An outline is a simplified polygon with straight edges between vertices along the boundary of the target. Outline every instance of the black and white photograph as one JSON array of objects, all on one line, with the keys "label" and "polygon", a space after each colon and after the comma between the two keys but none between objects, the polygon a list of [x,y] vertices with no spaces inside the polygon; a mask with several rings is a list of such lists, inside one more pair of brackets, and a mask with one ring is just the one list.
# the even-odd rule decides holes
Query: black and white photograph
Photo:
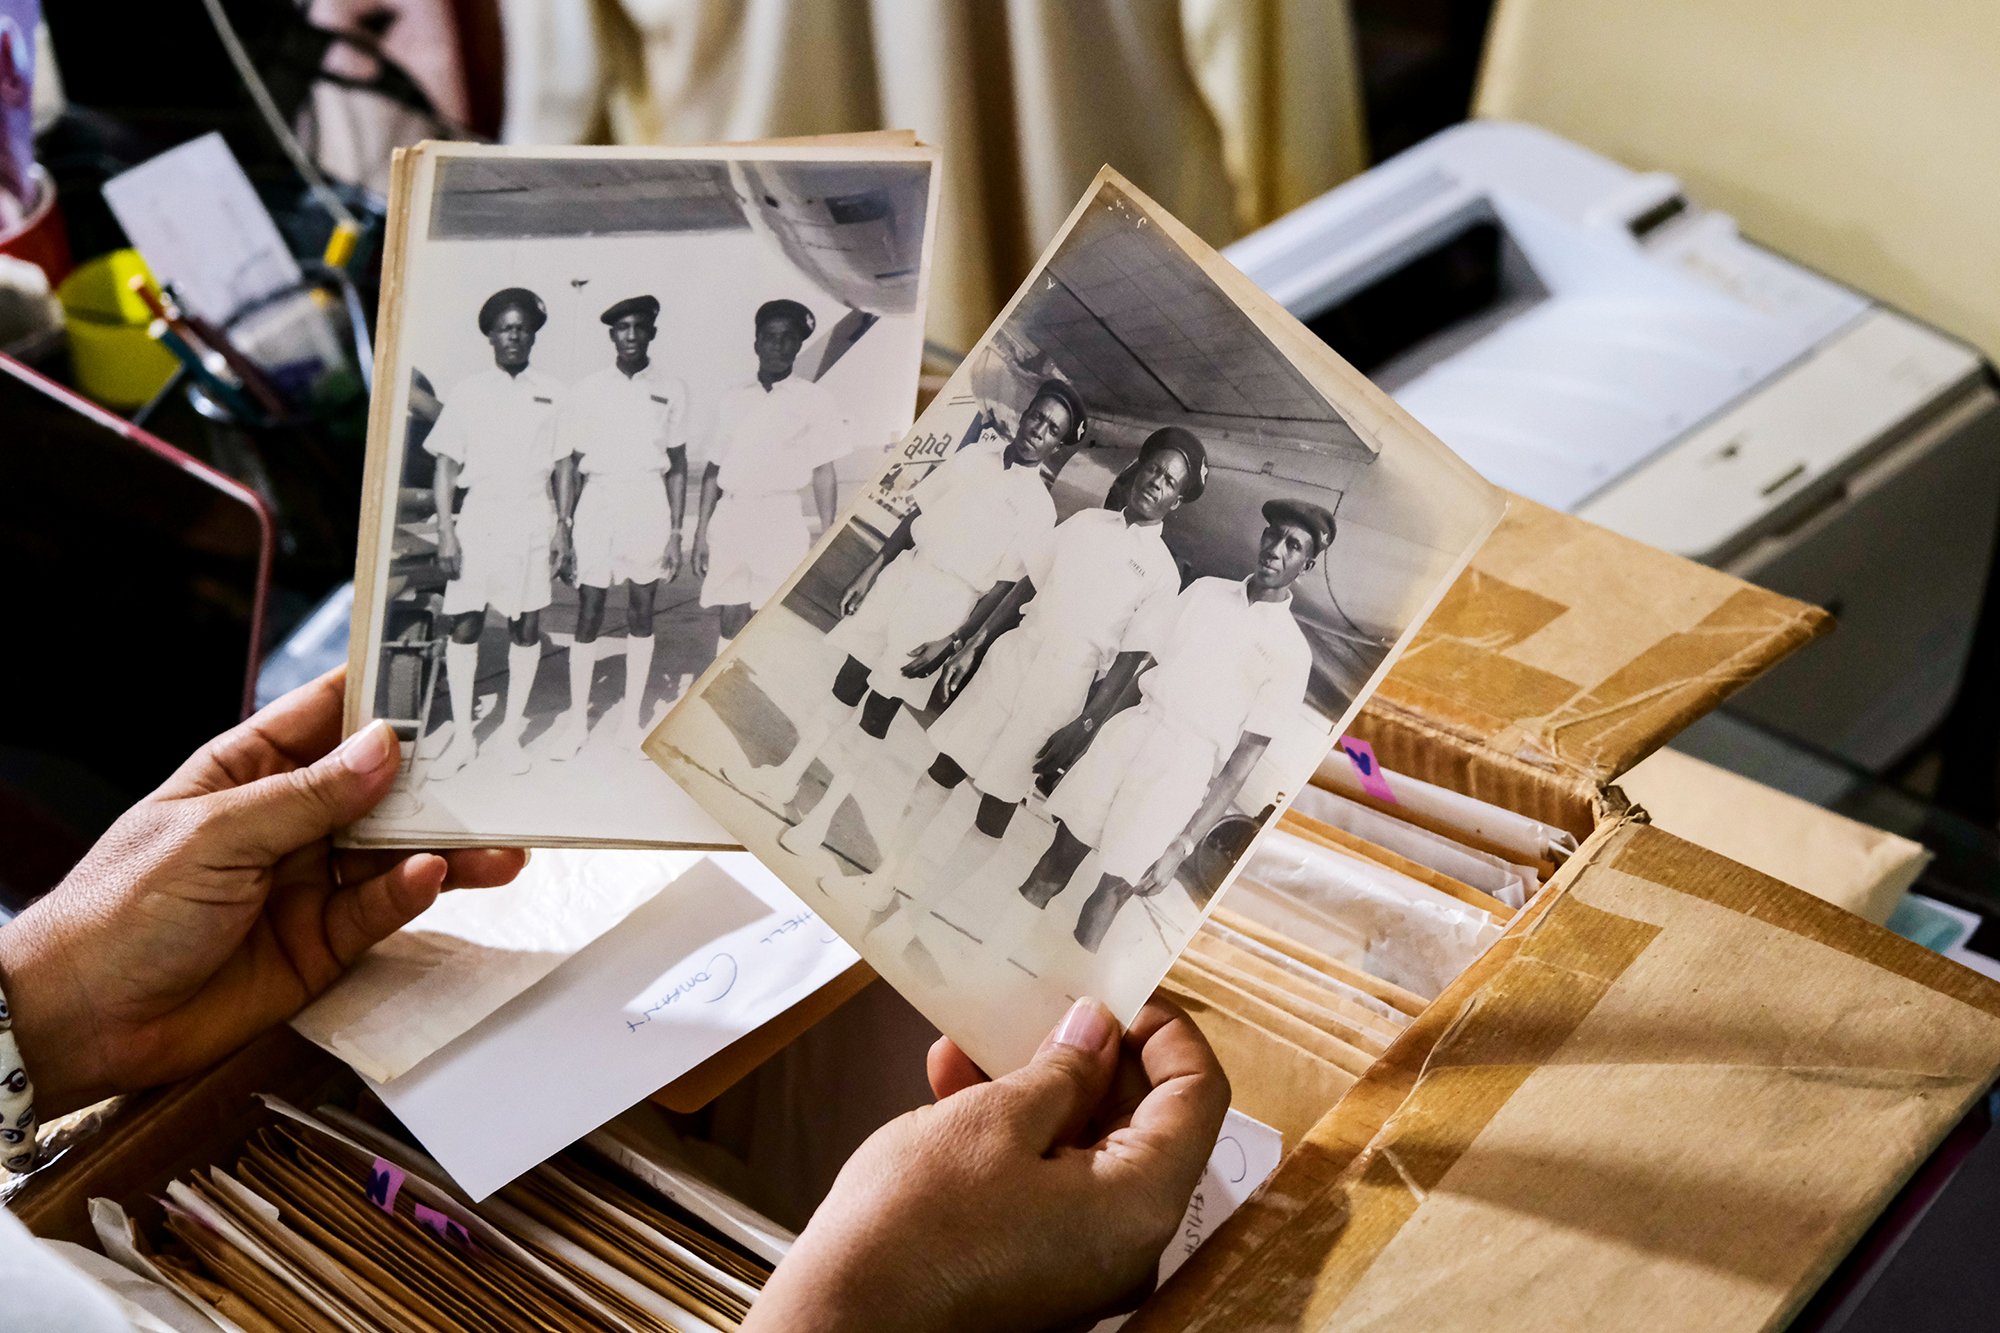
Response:
[{"label": "black and white photograph", "polygon": [[642,739],[790,576],[847,501],[872,481],[914,412],[937,170],[933,150],[917,147],[757,147],[683,150],[501,149],[432,143],[405,162],[404,249],[390,252],[381,372],[395,398],[371,428],[371,479],[357,590],[348,726],[387,718],[404,741],[404,770],[395,793],[347,834],[353,845],[733,845],[735,840],[641,753]]},{"label": "black and white photograph", "polygon": [[781,589],[645,747],[662,767],[990,1073],[1019,1066],[1075,997],[1097,995],[1127,1019],[1153,990],[1263,829],[1287,806],[1407,638],[1505,510],[1503,498],[1203,245],[1107,169],[1028,282],[802,570]]}]

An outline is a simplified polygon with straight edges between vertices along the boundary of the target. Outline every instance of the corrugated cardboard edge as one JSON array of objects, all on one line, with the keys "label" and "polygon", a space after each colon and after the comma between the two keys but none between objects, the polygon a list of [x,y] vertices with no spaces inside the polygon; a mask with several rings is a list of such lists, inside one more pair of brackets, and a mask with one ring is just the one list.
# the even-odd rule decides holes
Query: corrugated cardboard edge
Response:
[{"label": "corrugated cardboard edge", "polygon": [[[1268,1181],[1139,1313],[1128,1327],[1145,1333],[1194,1328],[1331,1327],[1341,1307],[1434,1185],[1458,1158],[1436,1136],[1445,1125],[1459,1150],[1470,1151],[1479,1133],[1588,1015],[1661,929],[1579,903],[1562,917],[1575,940],[1565,957],[1582,959],[1574,987],[1526,1000],[1545,1021],[1521,1028],[1522,999],[1499,985],[1525,943],[1598,867],[1726,910],[1840,953],[1988,1016],[2000,1017],[2000,985],[1787,885],[1651,828],[1635,811],[1602,826],[1497,944],[1412,1027]],[[1762,1327],[1783,1326],[2000,1069],[2000,1041],[1988,1041],[1962,1078],[1911,1095],[1921,1112],[1865,1185],[1870,1205],[1836,1218],[1825,1242],[1799,1258]],[[1482,1075],[1479,1115],[1460,1105],[1466,1088],[1449,1083],[1428,1108],[1419,1085],[1441,1047],[1454,1047],[1453,1069]],[[1397,1124],[1430,1126],[1418,1158],[1403,1164],[1384,1146]],[[1352,1192],[1366,1177],[1374,1181],[1376,1206],[1367,1217],[1350,1213]],[[1384,1210],[1380,1178],[1393,1175],[1408,1186],[1409,1200]],[[1481,1048],[1469,1059],[1457,1046]]]},{"label": "corrugated cardboard edge", "polygon": [[[1369,737],[1387,768],[1423,762],[1424,738],[1449,737],[1460,748],[1480,751],[1526,786],[1538,771],[1575,790],[1609,783],[1696,719],[1793,652],[1832,628],[1832,618],[1820,608],[1786,598],[1517,496],[1502,521],[1451,588],[1371,700],[1353,732]],[[1412,733],[1393,759],[1365,728],[1399,728]],[[1581,838],[1588,830],[1547,817]]]}]

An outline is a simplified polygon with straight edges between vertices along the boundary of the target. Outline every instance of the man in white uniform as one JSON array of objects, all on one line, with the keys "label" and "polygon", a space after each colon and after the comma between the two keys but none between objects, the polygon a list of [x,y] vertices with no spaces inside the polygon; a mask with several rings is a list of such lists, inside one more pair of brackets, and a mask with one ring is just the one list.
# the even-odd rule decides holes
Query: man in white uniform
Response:
[{"label": "man in white uniform", "polygon": [[1086,740],[1089,748],[1056,786],[1045,808],[1057,821],[1056,838],[1018,890],[1038,910],[1061,893],[1092,847],[1100,853],[1100,879],[1074,930],[1076,941],[1094,954],[1126,899],[1160,892],[1228,808],[1274,737],[1296,725],[1311,671],[1312,652],[1292,613],[1290,586],[1324,554],[1335,534],[1334,517],[1321,506],[1281,498],[1266,502],[1256,568],[1247,579],[1197,578],[1164,612],[1161,623],[1134,624],[1133,635],[1159,663],[1137,676],[1141,702],[1112,716],[1086,712],[1052,750]]},{"label": "man in white uniform", "polygon": [[549,735],[546,754],[557,761],[574,757],[587,738],[590,684],[610,588],[622,582],[626,590],[625,690],[619,714],[618,744],[634,754],[646,730],[641,708],[655,649],[653,622],[655,599],[663,582],[673,580],[681,562],[680,539],[686,492],[686,386],[649,359],[649,349],[656,336],[660,302],[650,294],[619,301],[601,314],[614,350],[614,362],[576,384],[558,424],[559,445],[568,455],[563,464],[578,473],[573,514],[561,516],[572,535],[579,602],[577,632],[569,653],[570,707]]},{"label": "man in white uniform", "polygon": [[716,447],[703,476],[698,523],[692,553],[695,574],[703,579],[700,605],[721,608],[720,652],[787,579],[809,552],[811,536],[799,502],[801,491],[810,486],[823,530],[833,522],[837,503],[834,462],[854,449],[853,429],[836,398],[825,387],[792,375],[795,358],[816,325],[811,311],[796,301],[773,299],[756,311],[754,349],[760,366],[754,380],[727,391],[718,408]]},{"label": "man in white uniform", "polygon": [[[1056,512],[1040,467],[1053,452],[1080,437],[1087,424],[1081,400],[1066,381],[1050,379],[1038,387],[1011,442],[986,432],[938,465],[909,492],[916,506],[847,587],[840,601],[843,617],[826,639],[848,655],[832,686],[833,704],[810,724],[784,763],[734,778],[737,785],[781,804],[792,800],[807,766],[837,737],[868,750],[863,738],[883,741],[900,706],[926,707],[933,687],[929,675],[951,650],[983,599],[997,597],[1025,573],[1024,555],[1055,526]],[[805,820],[779,836],[780,846],[803,856],[819,846],[839,805],[858,784],[864,757],[849,755],[850,762],[831,761],[833,781]],[[839,736],[859,709],[859,737]]]},{"label": "man in white uniform", "polygon": [[[478,646],[489,606],[508,619],[510,634],[505,705],[492,736],[512,772],[525,773],[531,764],[519,745],[526,703],[540,659],[539,610],[551,602],[552,542],[567,540],[556,524],[551,488],[569,489],[567,471],[558,472],[557,414],[565,389],[528,365],[537,333],[546,321],[546,309],[537,294],[517,286],[496,292],[481,306],[477,325],[493,349],[494,367],[466,378],[446,396],[442,411],[422,446],[434,456],[439,559],[448,580],[443,609],[452,622],[445,659],[453,731],[450,743],[428,771],[432,779],[447,778],[461,770],[480,751],[472,729]],[[454,513],[455,491],[463,485],[467,492],[462,511]]]},{"label": "man in white uniform", "polygon": [[[1193,433],[1167,426],[1146,439],[1123,510],[1085,509],[1061,523],[1026,557],[1026,576],[1004,597],[987,624],[1002,623],[1024,602],[1028,607],[1019,626],[999,636],[971,683],[931,726],[928,735],[941,754],[924,780],[948,792],[968,777],[981,798],[972,828],[965,830],[931,884],[946,892],[974,877],[996,851],[1014,814],[1034,785],[1036,760],[1060,728],[1079,716],[1101,672],[1100,691],[1121,692],[1138,668],[1141,653],[1126,643],[1131,626],[1155,622],[1146,612],[1173,601],[1179,590],[1178,566],[1161,536],[1162,521],[1183,503],[1199,498],[1206,481],[1205,449]],[[915,935],[934,895],[929,886],[898,886],[910,898],[899,927],[881,936],[885,951]],[[945,666],[947,694],[983,645],[984,625],[971,635]],[[909,961],[933,982],[942,980],[920,943]],[[931,829],[917,837],[934,851],[954,830]],[[912,804],[941,810],[944,801],[923,799]],[[878,911],[895,911],[899,900],[879,903]]]}]

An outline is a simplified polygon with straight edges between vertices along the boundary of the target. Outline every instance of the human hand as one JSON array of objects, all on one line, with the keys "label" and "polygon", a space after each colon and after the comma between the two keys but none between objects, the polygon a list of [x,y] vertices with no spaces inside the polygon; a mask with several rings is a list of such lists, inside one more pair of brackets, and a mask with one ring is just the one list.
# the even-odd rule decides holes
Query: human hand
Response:
[{"label": "human hand", "polygon": [[683,559],[680,537],[677,533],[670,536],[662,559],[663,581],[669,583],[676,579]]},{"label": "human hand", "polygon": [[118,1092],[152,1086],[204,1068],[291,1015],[330,985],[360,954],[425,909],[442,889],[506,884],[526,862],[519,850],[462,850],[443,853],[332,851],[329,834],[363,815],[386,794],[398,771],[399,741],[379,720],[339,745],[344,673],[338,669],[292,692],[203,747],[155,791],[120,817],[59,886],[0,930],[0,982],[14,1015],[14,1031],[44,1119]]},{"label": "human hand", "polygon": [[920,679],[937,671],[948,655],[954,651],[956,641],[954,637],[948,636],[920,644],[907,654],[909,661],[900,669],[903,676],[912,679]]},{"label": "human hand", "polygon": [[576,558],[573,528],[565,523],[558,523],[552,543],[551,551],[557,578],[570,587],[576,587]]},{"label": "human hand", "polygon": [[858,1149],[753,1308],[743,1331],[869,1329],[886,1331],[1016,1329],[1079,1326],[1144,1298],[1215,1142],[1230,1098],[1228,1082],[1206,1041],[1182,1011],[1155,996],[1123,1036],[1102,1003],[1080,1000],[1027,1066],[990,1083],[948,1038],[932,1047],[928,1072],[939,1101],[886,1124]]},{"label": "human hand", "polygon": [[708,545],[705,533],[698,531],[693,541],[690,561],[695,579],[705,579],[709,571],[710,561]]},{"label": "human hand", "polygon": [[437,556],[440,567],[447,581],[456,580],[462,572],[462,554],[460,544],[453,530],[441,526],[438,536]]},{"label": "human hand", "polygon": [[954,698],[973,670],[983,640],[976,634],[961,645],[947,661],[943,669],[942,684],[945,697]]},{"label": "human hand", "polygon": [[1032,769],[1038,775],[1050,779],[1050,789],[1080,759],[1094,736],[1095,727],[1089,719],[1080,716],[1055,731],[1037,753]]},{"label": "human hand", "polygon": [[1191,836],[1184,834],[1175,839],[1147,870],[1133,887],[1136,897],[1151,897],[1173,882],[1181,865],[1194,849],[1196,842]]},{"label": "human hand", "polygon": [[857,612],[883,569],[878,556],[866,563],[843,592],[839,605],[839,611],[843,618],[852,616]]}]

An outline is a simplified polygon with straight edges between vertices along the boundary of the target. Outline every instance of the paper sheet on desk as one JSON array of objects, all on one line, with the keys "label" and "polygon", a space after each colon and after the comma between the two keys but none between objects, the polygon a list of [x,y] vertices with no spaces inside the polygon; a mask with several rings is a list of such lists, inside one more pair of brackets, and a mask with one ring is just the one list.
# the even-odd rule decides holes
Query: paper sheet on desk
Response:
[{"label": "paper sheet on desk", "polygon": [[858,955],[747,852],[708,855],[618,925],[463,1036],[392,1083],[369,1082],[377,1094],[474,1199],[480,1199],[818,989],[858,961]]},{"label": "paper sheet on desk", "polygon": [[[1282,1155],[1282,1137],[1278,1131],[1232,1108],[1227,1114],[1216,1145],[1185,1210],[1181,1226],[1160,1257],[1157,1280],[1163,1284],[1278,1166]],[[1099,1321],[1089,1333],[1111,1333],[1131,1318],[1127,1314]]]},{"label": "paper sheet on desk", "polygon": [[375,946],[338,982],[292,1021],[296,1030],[373,1080],[392,1081],[467,1031],[605,933],[703,858],[700,852],[565,850],[538,850],[514,883],[498,888],[447,893],[401,931]]},{"label": "paper sheet on desk", "polygon": [[212,132],[159,155],[105,182],[102,193],[113,214],[158,281],[172,283],[188,311],[221,327],[252,303],[302,282],[302,274],[271,217],[219,133]]}]

